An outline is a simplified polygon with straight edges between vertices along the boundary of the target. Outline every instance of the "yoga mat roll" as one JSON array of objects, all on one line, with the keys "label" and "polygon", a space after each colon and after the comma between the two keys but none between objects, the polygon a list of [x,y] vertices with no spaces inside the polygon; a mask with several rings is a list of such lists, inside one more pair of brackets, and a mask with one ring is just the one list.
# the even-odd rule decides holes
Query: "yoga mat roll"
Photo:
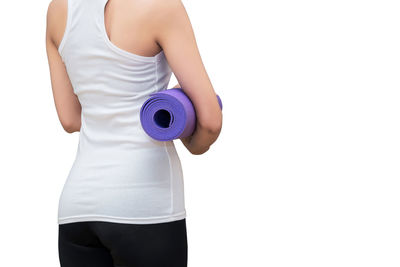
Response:
[{"label": "yoga mat roll", "polygon": [[[189,136],[193,134],[196,126],[196,116],[194,107],[191,101],[181,88],[174,88],[150,94],[150,98],[145,101],[140,110],[140,121],[145,132],[154,139],[160,141],[168,141]],[[222,102],[219,96],[217,95],[218,102],[222,111]]]}]

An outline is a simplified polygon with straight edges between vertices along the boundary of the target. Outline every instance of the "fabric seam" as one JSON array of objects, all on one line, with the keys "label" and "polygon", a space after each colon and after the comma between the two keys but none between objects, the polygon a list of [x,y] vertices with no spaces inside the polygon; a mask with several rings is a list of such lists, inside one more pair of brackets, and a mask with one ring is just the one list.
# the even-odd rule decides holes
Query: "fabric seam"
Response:
[{"label": "fabric seam", "polygon": [[173,197],[174,199],[173,185],[173,181],[172,176],[173,178],[172,171],[172,167],[170,155],[167,145],[167,142],[164,142],[164,147],[166,151],[168,159],[169,164],[169,168],[170,184],[170,210],[171,208],[170,213],[173,214],[174,210],[174,204]]},{"label": "fabric seam", "polygon": [[[167,146],[167,142],[163,141],[165,150],[168,158],[169,168],[169,172],[170,190],[170,213],[173,214],[174,210],[174,204],[173,200],[174,196],[173,190],[172,167],[170,153]],[[159,83],[158,76],[158,70],[159,64],[157,60],[155,63],[155,81],[156,91],[158,91],[158,81]]]}]

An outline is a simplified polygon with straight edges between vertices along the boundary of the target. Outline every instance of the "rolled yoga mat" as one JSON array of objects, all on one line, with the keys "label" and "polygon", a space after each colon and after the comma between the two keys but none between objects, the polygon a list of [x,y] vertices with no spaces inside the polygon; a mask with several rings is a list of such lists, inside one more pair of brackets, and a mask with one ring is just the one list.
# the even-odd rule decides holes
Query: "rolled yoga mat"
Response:
[{"label": "rolled yoga mat", "polygon": [[[181,88],[174,88],[165,90],[150,94],[150,98],[145,101],[140,110],[140,118],[143,129],[150,137],[159,141],[168,141],[189,136],[193,134],[196,126],[196,116],[194,107],[190,99]],[[217,98],[222,111],[222,102],[218,94]]]}]

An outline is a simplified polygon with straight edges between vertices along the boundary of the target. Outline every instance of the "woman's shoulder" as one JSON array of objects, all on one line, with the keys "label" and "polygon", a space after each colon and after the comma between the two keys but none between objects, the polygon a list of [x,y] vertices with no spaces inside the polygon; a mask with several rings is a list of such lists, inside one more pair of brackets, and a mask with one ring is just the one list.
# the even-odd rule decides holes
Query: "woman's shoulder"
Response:
[{"label": "woman's shoulder", "polygon": [[53,0],[48,4],[47,17],[47,30],[50,37],[54,43],[58,46],[62,39],[66,25],[68,8],[68,0]]}]

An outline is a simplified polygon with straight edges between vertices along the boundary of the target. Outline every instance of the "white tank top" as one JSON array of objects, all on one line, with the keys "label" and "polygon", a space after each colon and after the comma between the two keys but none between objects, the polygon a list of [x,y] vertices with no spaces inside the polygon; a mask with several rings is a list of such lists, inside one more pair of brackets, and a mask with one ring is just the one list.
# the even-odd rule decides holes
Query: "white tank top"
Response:
[{"label": "white tank top", "polygon": [[173,221],[185,218],[183,174],[180,160],[176,151],[173,141],[157,141],[148,136],[143,129],[140,122],[140,109],[151,93],[167,89],[171,75],[171,71],[163,51],[152,57],[143,56],[128,52],[111,43],[106,33],[104,21],[104,10],[107,0],[68,0],[68,11],[66,29],[59,47],[59,52],[65,65],[75,93],[82,105],[81,126],[76,157],[64,185],[58,204],[58,224],[83,221],[106,221],[110,222],[142,224]]}]

